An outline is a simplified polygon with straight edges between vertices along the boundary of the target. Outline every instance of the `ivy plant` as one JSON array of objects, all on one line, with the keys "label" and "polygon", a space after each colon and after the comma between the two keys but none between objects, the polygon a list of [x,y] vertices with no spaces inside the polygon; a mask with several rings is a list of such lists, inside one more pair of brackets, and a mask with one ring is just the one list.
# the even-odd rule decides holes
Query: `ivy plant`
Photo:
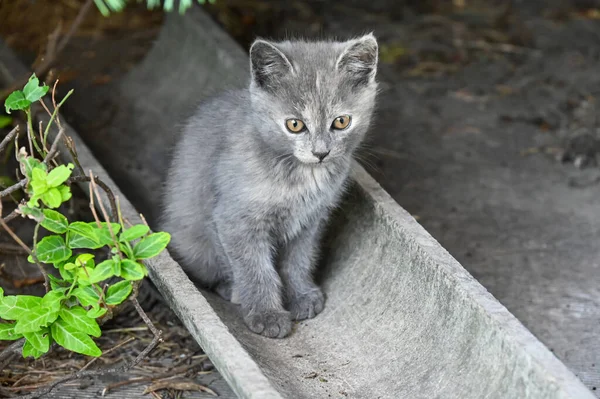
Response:
[{"label": "ivy plant", "polygon": [[[120,12],[125,8],[127,1],[125,0],[94,0],[95,3],[98,9],[104,16],[108,16],[112,12]],[[152,9],[162,6],[165,11],[169,12],[175,10],[175,0],[137,0],[138,2],[145,2],[148,9]],[[180,14],[184,14],[186,10],[190,8],[194,2],[194,0],[178,0],[178,10]],[[216,0],[195,0],[200,4],[204,4],[207,2],[212,4]]]},{"label": "ivy plant", "polygon": [[[17,154],[21,172],[27,182],[24,187],[25,197],[18,206],[18,213],[36,222],[36,231],[43,227],[49,234],[33,245],[28,261],[56,269],[56,274],[48,273],[50,287],[43,297],[27,295],[4,295],[4,290],[0,286],[0,340],[15,340],[24,338],[22,356],[37,358],[48,352],[53,342],[71,351],[90,356],[100,356],[102,352],[93,339],[101,336],[99,320],[130,297],[134,289],[134,284],[148,276],[148,270],[142,261],[159,255],[167,246],[171,236],[165,232],[151,232],[147,225],[139,224],[126,227],[119,214],[119,222],[70,220],[59,210],[60,206],[72,197],[69,182],[74,170],[73,163],[53,165],[45,158],[53,158],[47,149],[46,134],[42,135],[39,143],[34,134],[29,134],[33,146],[38,150],[38,154],[30,154],[22,147]],[[41,84],[36,76],[32,75],[25,87],[11,94],[5,101],[6,112],[19,111],[25,112],[31,133],[31,105],[42,99],[48,91],[48,86]],[[100,248],[109,254],[108,259],[98,261],[97,256]],[[56,109],[48,125],[55,119]]]}]

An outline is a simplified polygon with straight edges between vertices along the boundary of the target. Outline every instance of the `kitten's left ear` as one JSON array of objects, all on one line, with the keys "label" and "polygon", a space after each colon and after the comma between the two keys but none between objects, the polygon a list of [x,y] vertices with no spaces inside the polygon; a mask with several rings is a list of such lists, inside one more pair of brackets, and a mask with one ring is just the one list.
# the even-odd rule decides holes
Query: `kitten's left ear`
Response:
[{"label": "kitten's left ear", "polygon": [[337,61],[336,67],[338,71],[345,72],[355,79],[357,85],[366,84],[370,83],[374,78],[376,73],[378,58],[378,45],[376,39],[371,32],[361,38],[349,41],[347,46],[339,57]]}]

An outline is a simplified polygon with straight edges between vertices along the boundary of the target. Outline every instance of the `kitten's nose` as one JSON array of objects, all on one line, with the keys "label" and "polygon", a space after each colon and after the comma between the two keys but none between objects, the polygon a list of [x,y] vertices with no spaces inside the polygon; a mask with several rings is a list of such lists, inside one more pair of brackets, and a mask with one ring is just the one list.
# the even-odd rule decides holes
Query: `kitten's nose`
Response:
[{"label": "kitten's nose", "polygon": [[330,151],[322,152],[314,152],[313,150],[312,154],[318,158],[320,162],[330,153]]}]

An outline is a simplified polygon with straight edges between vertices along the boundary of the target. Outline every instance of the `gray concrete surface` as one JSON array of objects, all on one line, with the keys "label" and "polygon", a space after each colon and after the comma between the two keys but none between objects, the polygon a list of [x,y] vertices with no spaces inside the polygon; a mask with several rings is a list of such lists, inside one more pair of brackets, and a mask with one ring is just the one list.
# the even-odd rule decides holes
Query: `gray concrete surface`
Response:
[{"label": "gray concrete surface", "polygon": [[[234,308],[208,294],[201,296],[165,254],[151,266],[153,280],[240,397],[252,397],[253,388],[270,392],[272,383],[282,396],[293,398],[336,397],[374,398],[482,398],[584,398],[593,396],[569,370],[474,279],[405,211],[396,204],[358,165],[353,175],[356,184],[337,215],[325,245],[322,281],[328,300],[326,309],[318,318],[298,324],[290,338],[276,342],[250,333],[243,326]],[[156,207],[156,195],[171,131],[189,107],[190,101],[207,94],[207,90],[243,82],[247,72],[244,55],[200,12],[192,12],[184,18],[171,16],[155,47],[141,66],[123,82],[120,91],[110,93],[118,102],[113,122],[94,133],[99,139],[89,141],[111,174],[117,178],[125,194],[133,199],[137,208],[147,213]],[[127,215],[135,220],[134,210],[127,207]],[[228,329],[241,343],[246,351],[229,334]],[[205,296],[214,309],[206,307]],[[159,82],[156,88],[147,82]],[[92,156],[86,151],[88,163]]]}]

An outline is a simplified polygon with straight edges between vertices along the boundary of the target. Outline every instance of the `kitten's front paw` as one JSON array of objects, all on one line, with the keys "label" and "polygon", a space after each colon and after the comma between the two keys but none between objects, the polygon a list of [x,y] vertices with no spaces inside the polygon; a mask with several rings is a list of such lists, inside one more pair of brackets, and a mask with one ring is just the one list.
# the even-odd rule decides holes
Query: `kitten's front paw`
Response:
[{"label": "kitten's front paw", "polygon": [[291,332],[292,324],[290,313],[286,311],[271,310],[244,316],[244,321],[250,330],[258,334],[271,338],[283,338]]},{"label": "kitten's front paw", "polygon": [[293,320],[303,320],[313,318],[323,310],[325,299],[323,293],[318,287],[306,293],[297,295],[290,298],[289,303],[289,308]]}]

